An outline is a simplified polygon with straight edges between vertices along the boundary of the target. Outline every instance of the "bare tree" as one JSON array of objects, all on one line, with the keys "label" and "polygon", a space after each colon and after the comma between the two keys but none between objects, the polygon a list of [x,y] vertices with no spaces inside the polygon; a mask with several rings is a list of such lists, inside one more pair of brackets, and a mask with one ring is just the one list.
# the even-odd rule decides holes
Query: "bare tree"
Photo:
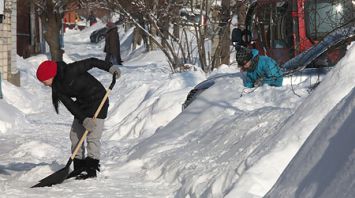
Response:
[{"label": "bare tree", "polygon": [[220,35],[221,43],[220,41],[221,49],[221,63],[225,64],[229,64],[230,54],[230,35],[230,17],[230,0],[222,0],[222,13],[221,28]]},{"label": "bare tree", "polygon": [[[205,20],[206,20],[208,13],[207,6],[208,8],[208,1],[206,0],[202,0],[200,6],[199,5],[200,8],[198,12],[200,20],[199,23],[193,23],[194,27],[196,40],[197,44],[197,48],[199,56],[200,63],[203,70],[203,71],[208,72],[209,70],[208,64],[207,64],[205,44],[207,29],[207,24]],[[189,0],[190,6],[190,8],[193,14],[195,14],[194,3],[193,5],[193,0]]]},{"label": "bare tree", "polygon": [[63,56],[64,51],[60,47],[60,31],[63,26],[62,21],[65,12],[81,8],[91,8],[101,6],[106,7],[101,1],[95,0],[55,0],[57,1],[51,0],[29,0],[35,7],[35,9],[41,20],[43,26],[44,32],[44,38],[48,44],[50,49],[51,58],[52,60],[61,61]]},{"label": "bare tree", "polygon": [[[210,9],[213,8],[211,0],[202,0],[197,4],[191,0],[187,1],[179,0],[172,1],[164,0],[134,0],[130,1],[118,0],[106,0],[107,6],[119,13],[126,16],[136,27],[136,32],[148,38],[150,46],[155,46],[161,49],[166,56],[173,72],[186,63],[198,63],[205,72],[209,72],[214,68],[222,63],[229,64],[230,46],[230,22],[231,10],[230,8],[231,0],[223,0],[219,15],[217,29],[215,25],[206,22],[210,15]],[[189,12],[196,17],[186,23],[182,21],[180,16],[182,8],[189,8]],[[210,51],[206,44],[212,40],[218,42],[216,50]],[[169,30],[172,24],[173,30]],[[193,28],[191,32],[191,24]]]},{"label": "bare tree", "polygon": [[64,14],[64,9],[66,5],[73,1],[66,0],[58,1],[36,0],[32,0],[32,2],[35,6],[38,14],[41,19],[44,30],[44,38],[47,42],[49,46],[52,59],[58,61],[62,60],[63,51],[60,48],[60,31],[62,27],[62,21]]},{"label": "bare tree", "polygon": [[[169,32],[169,16],[165,14],[168,13],[172,9],[171,4],[164,0],[160,0],[157,2],[152,2],[148,0],[136,0],[129,2],[129,6],[121,1],[117,1],[111,0],[107,1],[109,7],[114,8],[121,14],[124,14],[131,22],[135,24],[136,28],[139,28],[145,36],[149,37],[150,41],[152,42],[161,49],[168,59],[172,72],[175,72],[177,68],[181,67],[183,63],[181,57],[180,59],[178,53],[183,51],[180,44],[178,43],[179,39]],[[142,25],[134,13],[138,13],[142,14],[144,21],[147,25],[143,26]],[[161,5],[157,6],[159,2]]]}]

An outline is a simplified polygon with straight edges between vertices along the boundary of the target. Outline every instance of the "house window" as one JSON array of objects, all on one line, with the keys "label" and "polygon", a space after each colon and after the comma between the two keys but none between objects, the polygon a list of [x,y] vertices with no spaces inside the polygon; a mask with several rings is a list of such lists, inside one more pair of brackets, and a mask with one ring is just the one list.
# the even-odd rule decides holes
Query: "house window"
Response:
[{"label": "house window", "polygon": [[4,0],[0,0],[0,23],[2,23],[4,16]]}]

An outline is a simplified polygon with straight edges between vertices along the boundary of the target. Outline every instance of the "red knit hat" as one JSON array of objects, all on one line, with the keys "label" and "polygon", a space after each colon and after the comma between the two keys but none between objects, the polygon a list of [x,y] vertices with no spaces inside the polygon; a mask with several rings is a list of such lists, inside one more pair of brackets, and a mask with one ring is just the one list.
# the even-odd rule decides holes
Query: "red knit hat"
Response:
[{"label": "red knit hat", "polygon": [[51,61],[47,60],[47,61],[42,62],[39,66],[37,70],[36,77],[37,75],[38,80],[42,82],[51,78],[55,76],[57,72],[57,63],[55,61]]}]

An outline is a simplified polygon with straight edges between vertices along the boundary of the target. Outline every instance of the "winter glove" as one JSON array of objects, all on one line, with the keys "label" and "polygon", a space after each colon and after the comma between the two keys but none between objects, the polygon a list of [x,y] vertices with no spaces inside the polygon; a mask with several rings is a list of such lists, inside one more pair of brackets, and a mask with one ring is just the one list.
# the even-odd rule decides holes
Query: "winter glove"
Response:
[{"label": "winter glove", "polygon": [[109,68],[109,72],[112,74],[116,73],[116,79],[118,79],[120,77],[121,73],[121,72],[118,66],[114,65]]},{"label": "winter glove", "polygon": [[252,88],[244,88],[243,90],[243,94],[247,94],[252,92],[255,90]]},{"label": "winter glove", "polygon": [[90,131],[96,127],[96,123],[95,122],[92,118],[86,117],[83,122],[83,124],[84,128],[88,130],[89,131]]},{"label": "winter glove", "polygon": [[241,96],[246,95],[254,91],[256,89],[252,88],[244,88],[242,92],[241,93],[240,97],[243,97]]}]

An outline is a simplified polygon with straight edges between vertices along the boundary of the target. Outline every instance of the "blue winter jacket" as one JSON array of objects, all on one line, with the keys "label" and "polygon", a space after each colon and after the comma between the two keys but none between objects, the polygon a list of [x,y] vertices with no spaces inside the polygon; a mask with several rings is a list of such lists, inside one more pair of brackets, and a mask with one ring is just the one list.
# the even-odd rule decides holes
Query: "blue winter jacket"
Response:
[{"label": "blue winter jacket", "polygon": [[282,72],[275,61],[271,58],[267,56],[260,56],[258,50],[253,49],[252,51],[254,59],[257,55],[258,57],[258,61],[256,65],[254,70],[250,71],[247,71],[246,78],[244,82],[244,86],[250,88],[254,87],[254,86],[257,81],[261,83],[261,85],[266,84],[270,85],[271,86],[278,86],[276,87],[282,86],[283,77],[283,73]]}]

